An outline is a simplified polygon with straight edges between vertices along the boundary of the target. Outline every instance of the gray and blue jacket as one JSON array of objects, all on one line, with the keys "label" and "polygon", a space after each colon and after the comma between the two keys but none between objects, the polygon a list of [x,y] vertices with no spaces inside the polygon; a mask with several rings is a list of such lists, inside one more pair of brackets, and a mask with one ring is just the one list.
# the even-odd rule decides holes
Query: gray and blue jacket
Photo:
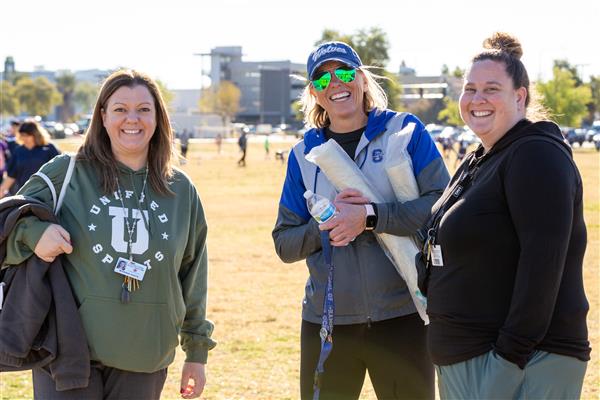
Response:
[{"label": "gray and blue jacket", "polygon": [[[367,125],[356,150],[354,160],[368,181],[386,201],[377,205],[378,221],[374,232],[405,236],[412,236],[427,221],[432,206],[440,196],[449,180],[449,175],[435,144],[419,119],[412,114],[395,112],[388,110],[374,110],[369,113]],[[317,166],[305,159],[310,150],[326,141],[324,129],[312,129],[305,134],[304,140],[294,146],[288,160],[287,173],[280,201],[277,221],[272,234],[277,254],[284,262],[289,263],[305,259],[310,274],[306,284],[303,305],[303,320],[320,324],[328,271],[322,252],[318,224],[309,214],[303,194],[308,189],[334,200],[336,193],[335,188]],[[332,257],[335,268],[334,283],[336,324],[353,324],[384,320],[410,314],[416,312],[405,283],[379,245],[373,233],[365,231],[346,247],[334,247]],[[415,177],[419,188],[420,198],[402,203],[397,201],[384,168],[388,142],[391,135],[400,131],[411,122],[416,124],[415,128],[402,143],[411,159]]]}]

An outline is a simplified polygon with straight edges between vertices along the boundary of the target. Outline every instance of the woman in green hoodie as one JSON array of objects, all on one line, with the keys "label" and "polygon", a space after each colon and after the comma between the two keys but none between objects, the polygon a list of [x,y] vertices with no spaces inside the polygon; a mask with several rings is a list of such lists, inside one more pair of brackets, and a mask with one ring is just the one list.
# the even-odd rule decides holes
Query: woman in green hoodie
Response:
[{"label": "woman in green hoodie", "polygon": [[[35,398],[71,399],[136,398],[159,399],[166,378],[167,366],[173,361],[179,337],[186,359],[182,369],[181,394],[183,398],[199,397],[205,385],[205,367],[208,351],[216,345],[210,337],[214,326],[205,317],[207,285],[206,221],[198,193],[188,177],[172,165],[172,133],[166,107],[156,83],[146,75],[130,70],[120,70],[109,76],[102,86],[84,143],[77,153],[75,168],[59,213],[60,225],[46,223],[31,217],[23,221],[13,234],[14,247],[6,257],[13,264],[34,254],[48,262],[65,253],[65,268],[77,302],[88,342],[92,364],[89,388],[60,392],[56,392],[51,376],[40,370],[32,371]],[[57,192],[61,190],[70,156],[62,155],[42,167],[41,172],[50,178]],[[18,192],[52,204],[51,190],[43,179],[35,177]]]}]

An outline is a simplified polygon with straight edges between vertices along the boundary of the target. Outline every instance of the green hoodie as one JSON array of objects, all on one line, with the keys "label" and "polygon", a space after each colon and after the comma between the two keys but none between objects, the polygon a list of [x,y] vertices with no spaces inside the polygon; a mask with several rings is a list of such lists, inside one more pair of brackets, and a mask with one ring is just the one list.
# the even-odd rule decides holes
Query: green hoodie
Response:
[{"label": "green hoodie", "polygon": [[[59,214],[60,223],[70,234],[73,252],[65,257],[65,268],[77,301],[90,348],[91,358],[107,366],[135,372],[153,372],[168,366],[173,361],[180,334],[182,347],[186,354],[186,361],[206,363],[208,351],[217,344],[210,338],[214,325],[205,318],[207,291],[207,252],[206,247],[207,227],[203,210],[197,191],[187,176],[176,169],[170,187],[176,196],[165,196],[155,193],[148,181],[142,194],[146,174],[144,168],[136,172],[119,163],[119,183],[123,199],[122,205],[118,192],[111,194],[102,193],[98,176],[89,162],[78,159]],[[32,255],[32,251],[48,224],[30,217],[22,220],[10,236],[5,264],[17,264]],[[149,267],[138,289],[131,292],[129,304],[120,303],[123,276],[113,271],[120,257],[129,258],[128,248],[129,234],[123,215],[127,215],[132,232],[131,239],[133,260]],[[40,168],[52,181],[57,193],[60,191],[68,163],[68,155],[60,155]],[[47,185],[41,178],[33,176],[18,193],[36,198],[52,206],[52,195]]]}]

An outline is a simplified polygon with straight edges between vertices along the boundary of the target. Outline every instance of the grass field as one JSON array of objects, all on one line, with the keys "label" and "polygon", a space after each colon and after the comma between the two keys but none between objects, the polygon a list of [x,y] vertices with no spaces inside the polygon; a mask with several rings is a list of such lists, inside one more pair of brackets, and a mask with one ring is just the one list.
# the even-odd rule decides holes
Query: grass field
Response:
[{"label": "grass field", "polygon": [[[199,189],[206,212],[209,226],[209,256],[210,264],[208,317],[215,322],[214,338],[220,343],[210,354],[207,369],[208,380],[203,399],[298,399],[300,313],[304,286],[307,275],[304,263],[284,264],[276,257],[271,237],[271,231],[275,221],[279,196],[285,173],[285,166],[272,158],[277,149],[289,149],[291,142],[279,143],[271,140],[271,158],[266,159],[261,142],[250,142],[246,168],[238,167],[236,163],[239,154],[235,142],[223,142],[223,151],[218,155],[214,143],[191,142],[189,155],[190,161],[182,167],[191,177]],[[591,309],[588,322],[593,351],[584,386],[583,399],[596,399],[600,397],[600,364],[597,355],[600,339],[600,154],[592,150],[583,149],[575,152],[575,159],[583,176],[585,195],[585,215],[588,231],[588,245],[585,260],[585,286]],[[0,374],[0,399],[32,399],[30,373],[22,372]],[[169,369],[168,379],[162,399],[179,399],[179,376],[183,355],[179,351],[176,361]],[[366,399],[376,398],[368,380],[360,397]],[[57,144],[64,150],[74,150],[75,144],[65,140]]]}]

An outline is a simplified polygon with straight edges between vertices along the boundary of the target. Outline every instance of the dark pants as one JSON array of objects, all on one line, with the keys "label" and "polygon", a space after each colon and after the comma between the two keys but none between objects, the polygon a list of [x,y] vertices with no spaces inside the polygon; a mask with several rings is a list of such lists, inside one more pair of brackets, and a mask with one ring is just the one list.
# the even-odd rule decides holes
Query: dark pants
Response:
[{"label": "dark pants", "polygon": [[[344,325],[335,325],[333,333],[333,348],[324,366],[325,370],[319,399],[359,399],[367,370],[378,399],[433,399],[435,394],[434,383],[434,368],[426,350],[426,328],[417,313],[407,316],[371,323],[370,327],[366,324]],[[320,340],[319,333],[320,325],[303,321],[301,329],[301,357],[300,380],[302,399],[313,399],[313,378],[320,351]]]},{"label": "dark pants", "polygon": [[[91,367],[90,381],[87,388],[63,391],[56,391],[54,382],[49,374],[41,369],[33,369],[33,377],[34,399],[39,400],[137,400],[141,399],[148,400],[159,399],[167,376],[167,368],[151,373],[145,373],[131,372],[108,367],[93,361]],[[170,394],[175,398],[179,394]]]},{"label": "dark pants", "polygon": [[247,165],[246,164],[245,160],[246,156],[246,148],[242,148],[241,150],[242,152],[242,156],[238,161],[238,165],[243,166]]}]

